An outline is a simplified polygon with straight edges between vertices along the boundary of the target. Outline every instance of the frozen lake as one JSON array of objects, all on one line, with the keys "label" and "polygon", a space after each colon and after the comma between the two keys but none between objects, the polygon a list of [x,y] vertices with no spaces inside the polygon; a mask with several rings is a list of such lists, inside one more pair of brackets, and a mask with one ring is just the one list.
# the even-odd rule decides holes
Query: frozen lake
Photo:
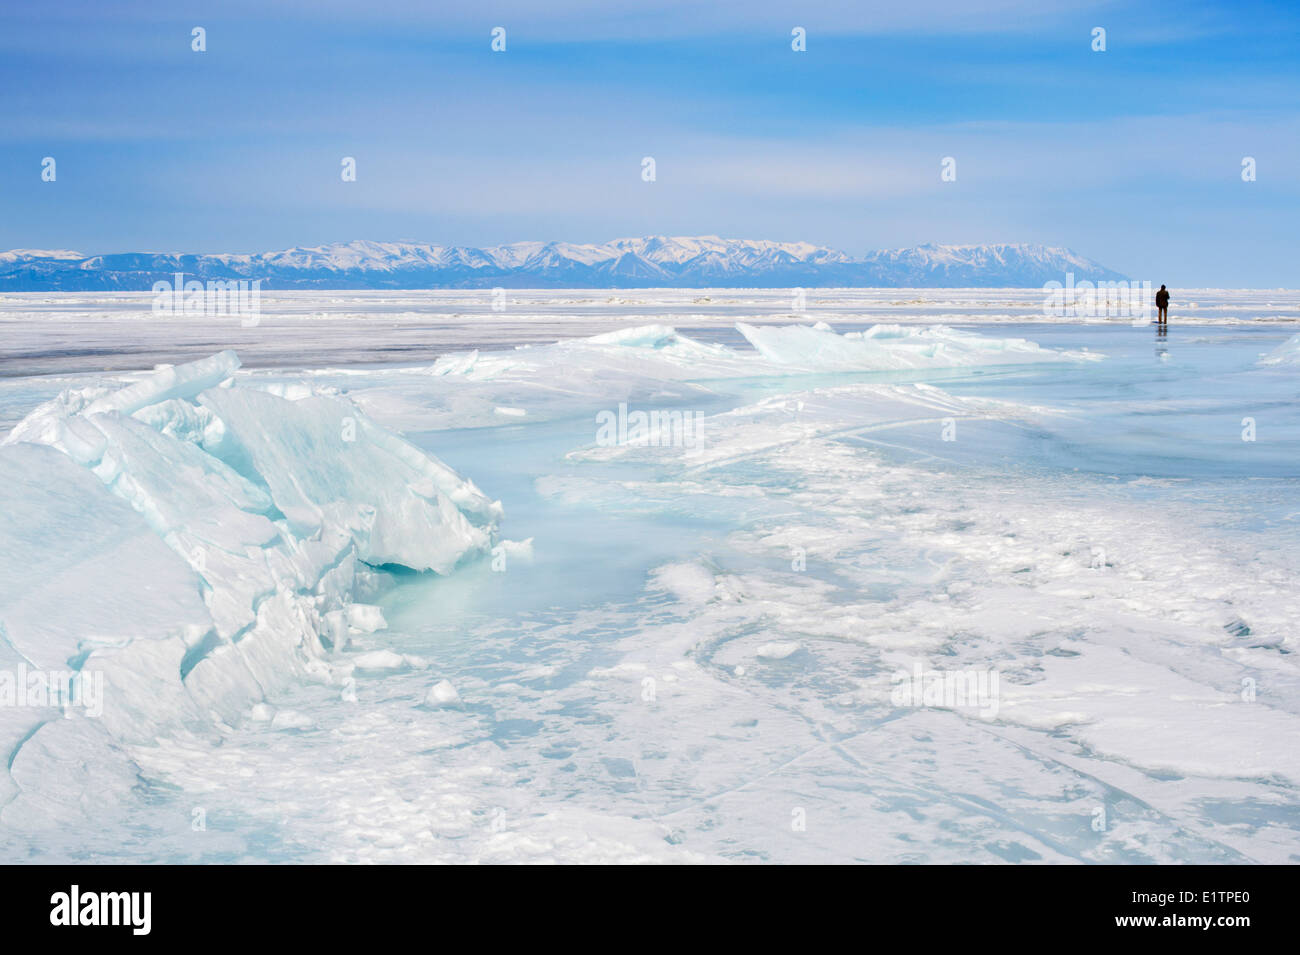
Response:
[{"label": "frozen lake", "polygon": [[[1300,618],[1300,365],[1296,361],[1300,292],[1199,290],[1177,294],[1168,335],[1126,321],[1041,321],[1042,293],[1030,290],[812,290],[797,314],[786,291],[511,292],[503,312],[483,292],[266,294],[262,321],[156,319],[141,295],[0,296],[0,431],[76,456],[184,557],[192,534],[206,540],[203,598],[242,593],[252,571],[213,571],[212,553],[266,546],[253,528],[236,540],[209,493],[175,491],[215,478],[195,447],[246,473],[229,439],[269,394],[300,407],[320,395],[395,433],[461,474],[504,510],[491,547],[450,561],[449,572],[365,571],[348,600],[380,608],[386,629],[361,610],[272,686],[257,667],[256,703],[184,705],[222,683],[194,662],[226,639],[188,637],[180,683],[160,656],[138,656],[178,698],[136,687],[111,661],[144,638],[98,639],[44,622],[16,584],[0,594],[6,668],[34,659],[21,640],[65,641],[87,669],[104,655],[114,716],[6,713],[10,771],[0,816],[0,849],[8,861],[1296,862],[1300,856],[1300,695],[1295,619]],[[168,469],[144,469],[145,445],[110,432],[116,470],[25,416],[69,389],[92,390],[39,413],[56,418],[124,414],[188,448]],[[244,362],[207,401],[175,390],[128,404],[111,396],[155,364],[191,361],[227,349]],[[310,523],[280,497],[331,485],[333,462],[317,457],[320,474],[266,478],[275,505],[256,505],[302,549]],[[36,518],[0,534],[0,568],[24,565],[44,526]],[[26,458],[9,470],[6,510],[16,519],[43,488]],[[48,600],[95,590],[95,575],[72,565],[41,579]],[[601,429],[640,410],[696,429],[648,436]],[[153,563],[123,578],[154,602],[173,585]],[[294,443],[296,430],[270,418],[254,441]],[[165,607],[200,613],[181,579]],[[481,506],[444,481],[440,491],[463,510]],[[255,599],[294,590],[280,573]],[[79,535],[74,509],[58,546]],[[46,731],[51,720],[89,730]],[[165,633],[166,611],[146,621]]]}]

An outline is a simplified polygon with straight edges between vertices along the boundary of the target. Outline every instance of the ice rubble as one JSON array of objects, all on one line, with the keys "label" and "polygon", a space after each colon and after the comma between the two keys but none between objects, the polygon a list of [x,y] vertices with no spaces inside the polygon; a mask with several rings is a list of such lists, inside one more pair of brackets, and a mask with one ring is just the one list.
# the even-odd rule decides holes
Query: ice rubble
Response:
[{"label": "ice rubble", "polygon": [[596,401],[707,402],[717,382],[802,375],[885,372],[900,369],[940,369],[1046,362],[1081,362],[1101,359],[1099,352],[1050,350],[1027,340],[995,338],[943,327],[877,325],[862,332],[839,334],[820,321],[817,325],[757,327],[738,322],[737,329],[753,344],[756,351],[697,341],[664,324],[633,326],[593,336],[496,352],[473,351],[442,356],[431,366],[387,369],[362,376],[345,370],[317,371],[317,380],[336,380],[371,415],[387,425],[408,430],[496,426],[526,417],[531,421],[584,412]]},{"label": "ice rubble", "polygon": [[1259,363],[1267,365],[1300,365],[1300,334],[1296,334],[1259,359]]},{"label": "ice rubble", "polygon": [[1024,339],[994,338],[941,326],[907,326],[880,323],[864,331],[838,334],[828,325],[820,322],[813,326],[755,326],[738,322],[736,327],[765,360],[778,364],[822,371],[851,371],[951,367],[987,364],[997,365],[1029,362],[1094,360],[1103,357],[1089,352],[1055,351]]},{"label": "ice rubble", "polygon": [[943,368],[1048,361],[1092,361],[1104,357],[1096,352],[1050,350],[1026,339],[990,337],[940,326],[875,325],[864,331],[839,334],[823,321],[813,325],[763,326],[736,323],[736,328],[753,346],[758,355],[720,345],[697,341],[663,324],[630,327],[585,338],[565,339],[552,345],[522,347],[514,351],[482,354],[478,351],[442,356],[427,372],[435,376],[468,378],[475,381],[536,379],[541,371],[553,371],[558,364],[567,372],[617,369],[617,378],[633,373],[662,380],[697,380],[789,375],[793,373],[890,370],[896,368]]},{"label": "ice rubble", "polygon": [[[346,667],[328,656],[352,630],[382,627],[382,614],[362,602],[386,564],[443,574],[494,545],[502,507],[444,464],[372,422],[346,399],[301,388],[235,386],[238,357],[225,352],[190,364],[165,368],[122,388],[94,387],[68,391],[33,411],[0,445],[0,492],[6,516],[0,535],[0,664],[25,660],[32,666],[104,674],[103,726],[118,740],[137,743],[185,726],[237,720],[273,689],[295,679],[335,680]],[[49,733],[85,737],[92,720],[51,720],[59,711],[3,708],[0,738],[11,753],[31,733],[53,752],[73,743],[42,740]]]},{"label": "ice rubble", "polygon": [[559,342],[556,348],[600,348],[610,352],[609,346],[657,353],[653,358],[712,374],[726,369],[724,377],[790,374],[792,370],[814,372],[869,371],[899,368],[939,368],[1049,361],[1091,361],[1104,356],[1086,351],[1062,351],[1046,348],[1025,339],[991,337],[941,326],[908,326],[881,323],[859,332],[838,333],[823,321],[813,325],[759,326],[738,322],[735,327],[757,351],[757,356],[718,345],[698,342],[665,325],[631,327],[592,337]]}]

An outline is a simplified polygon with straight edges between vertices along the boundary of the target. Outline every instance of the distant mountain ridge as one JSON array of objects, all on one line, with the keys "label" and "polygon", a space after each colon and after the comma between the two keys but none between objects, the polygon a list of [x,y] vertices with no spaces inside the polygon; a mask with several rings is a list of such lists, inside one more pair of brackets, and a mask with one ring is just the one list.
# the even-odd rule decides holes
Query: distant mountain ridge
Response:
[{"label": "distant mountain ridge", "polygon": [[178,254],[122,253],[87,256],[68,250],[16,250],[0,253],[0,291],[148,291],[156,281],[172,281],[176,272],[200,281],[261,280],[263,289],[310,289],[525,288],[772,287],[1037,287],[1073,272],[1076,280],[1121,281],[1127,277],[1068,249],[1029,244],[935,245],[872,252],[856,259],[840,251],[807,243],[703,237],[649,236],[592,244],[525,242],[483,248],[399,242],[358,241],[251,254]]}]

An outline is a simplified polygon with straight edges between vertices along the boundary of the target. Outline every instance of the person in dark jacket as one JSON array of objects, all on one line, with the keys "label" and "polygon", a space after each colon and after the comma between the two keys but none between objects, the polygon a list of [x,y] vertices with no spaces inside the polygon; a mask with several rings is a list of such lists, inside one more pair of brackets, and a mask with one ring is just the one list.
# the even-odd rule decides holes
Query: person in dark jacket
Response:
[{"label": "person in dark jacket", "polygon": [[1167,312],[1169,301],[1169,294],[1164,284],[1162,284],[1155,297],[1155,301],[1158,311],[1158,323],[1163,324],[1167,324]]}]

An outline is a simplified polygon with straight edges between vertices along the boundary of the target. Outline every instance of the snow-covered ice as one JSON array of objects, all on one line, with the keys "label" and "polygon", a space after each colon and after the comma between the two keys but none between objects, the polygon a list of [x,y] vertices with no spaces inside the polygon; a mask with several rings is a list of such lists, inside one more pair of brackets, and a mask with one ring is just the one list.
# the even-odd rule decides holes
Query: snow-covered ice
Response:
[{"label": "snow-covered ice", "polygon": [[[0,397],[12,424],[0,447],[0,704],[5,673],[75,671],[102,679],[102,714],[77,701],[43,698],[0,707],[9,771],[0,780],[0,848],[10,860],[269,861],[1289,862],[1300,854],[1300,681],[1296,661],[1299,427],[1291,329],[1274,323],[1174,326],[1166,340],[1128,325],[965,323],[1002,307],[1008,291],[926,293],[950,313],[918,325],[903,304],[887,315],[817,308],[779,322],[741,306],[708,325],[699,293],[664,290],[648,315],[586,305],[547,304],[551,320],[568,309],[576,334],[520,342],[480,341],[469,317],[454,326],[464,346],[399,364],[244,368],[230,351],[144,372],[8,379]],[[703,441],[602,441],[597,416],[642,411],[695,420]],[[340,292],[338,303],[303,295],[336,321],[359,306]],[[1218,293],[1227,312],[1265,296]],[[1295,309],[1284,293],[1268,293],[1273,309]]]}]

